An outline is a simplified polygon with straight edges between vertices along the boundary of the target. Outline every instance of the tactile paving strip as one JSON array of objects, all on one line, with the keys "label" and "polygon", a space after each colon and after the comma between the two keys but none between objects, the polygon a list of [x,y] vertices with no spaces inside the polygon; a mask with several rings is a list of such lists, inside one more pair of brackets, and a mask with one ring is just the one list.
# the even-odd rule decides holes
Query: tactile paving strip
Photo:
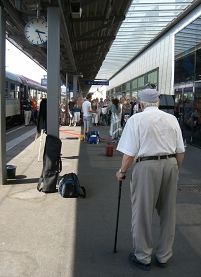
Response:
[{"label": "tactile paving strip", "polygon": [[188,184],[184,185],[178,185],[178,192],[184,195],[201,195],[201,184]]},{"label": "tactile paving strip", "polygon": [[27,132],[13,140],[7,143],[6,144],[6,151],[8,151],[23,141],[29,137],[36,133],[36,129],[34,129],[30,130],[29,132]]}]

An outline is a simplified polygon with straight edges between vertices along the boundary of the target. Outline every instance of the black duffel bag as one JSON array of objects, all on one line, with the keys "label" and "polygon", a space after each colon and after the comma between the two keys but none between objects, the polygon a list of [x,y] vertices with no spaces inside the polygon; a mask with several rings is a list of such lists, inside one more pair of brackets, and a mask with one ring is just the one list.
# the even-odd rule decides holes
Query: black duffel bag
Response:
[{"label": "black duffel bag", "polygon": [[[56,192],[56,188],[58,181],[58,176],[62,169],[62,164],[60,155],[62,142],[59,138],[51,135],[47,135],[46,140],[43,157],[43,167],[40,179],[39,180],[37,187],[38,190],[47,193],[51,193]],[[41,187],[42,181],[43,183],[43,187]]]},{"label": "black duffel bag", "polygon": [[86,197],[86,190],[85,188],[80,186],[80,183],[78,177],[74,172],[63,175],[65,176],[60,177],[58,185],[58,193],[61,194],[62,197],[67,198],[76,198],[80,196],[84,198]]}]

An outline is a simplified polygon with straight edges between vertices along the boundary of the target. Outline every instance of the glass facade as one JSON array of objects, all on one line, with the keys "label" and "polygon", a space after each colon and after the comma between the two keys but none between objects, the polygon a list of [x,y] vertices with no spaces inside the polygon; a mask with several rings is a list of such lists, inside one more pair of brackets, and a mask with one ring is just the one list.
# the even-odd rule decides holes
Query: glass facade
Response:
[{"label": "glass facade", "polygon": [[189,143],[198,147],[201,147],[201,37],[200,33],[201,27],[201,19],[199,18],[193,22],[186,27],[175,36],[175,72],[174,79],[175,101],[175,116],[177,117],[181,127],[184,139]]},{"label": "glass facade", "polygon": [[123,96],[121,95],[125,95],[130,99],[134,97],[138,98],[137,97],[137,95],[139,91],[145,89],[147,86],[148,88],[150,84],[154,84],[156,87],[157,89],[158,85],[158,68],[150,72],[145,73],[145,74],[135,78],[119,86],[108,91],[107,90],[107,95],[110,97],[117,97],[119,98]]},{"label": "glass facade", "polygon": [[191,6],[193,0],[171,0],[167,1],[155,0],[132,0],[131,4],[127,13],[124,21],[123,21],[114,41],[96,77],[98,79],[104,79],[108,80],[136,55],[155,37],[167,26],[175,19],[186,9]]}]

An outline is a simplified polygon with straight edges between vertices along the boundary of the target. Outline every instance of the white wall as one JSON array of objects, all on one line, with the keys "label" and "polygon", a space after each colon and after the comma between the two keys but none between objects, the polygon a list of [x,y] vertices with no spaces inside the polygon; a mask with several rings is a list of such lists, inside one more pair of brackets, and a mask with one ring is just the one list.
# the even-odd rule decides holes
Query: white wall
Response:
[{"label": "white wall", "polygon": [[119,85],[137,77],[155,69],[159,67],[159,84],[158,89],[161,94],[174,94],[173,84],[174,80],[174,38],[176,33],[177,33],[201,15],[201,4],[193,11],[176,25],[168,32],[146,50],[121,72],[109,81],[109,87],[107,87],[107,91]]}]

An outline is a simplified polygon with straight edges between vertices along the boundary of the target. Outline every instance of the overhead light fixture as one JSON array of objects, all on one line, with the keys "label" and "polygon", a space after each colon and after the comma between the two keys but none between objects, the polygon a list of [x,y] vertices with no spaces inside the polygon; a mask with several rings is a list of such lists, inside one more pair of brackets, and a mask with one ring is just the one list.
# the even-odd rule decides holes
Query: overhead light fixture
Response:
[{"label": "overhead light fixture", "polygon": [[72,18],[81,18],[82,12],[81,4],[80,1],[72,1],[70,4],[70,6]]}]

